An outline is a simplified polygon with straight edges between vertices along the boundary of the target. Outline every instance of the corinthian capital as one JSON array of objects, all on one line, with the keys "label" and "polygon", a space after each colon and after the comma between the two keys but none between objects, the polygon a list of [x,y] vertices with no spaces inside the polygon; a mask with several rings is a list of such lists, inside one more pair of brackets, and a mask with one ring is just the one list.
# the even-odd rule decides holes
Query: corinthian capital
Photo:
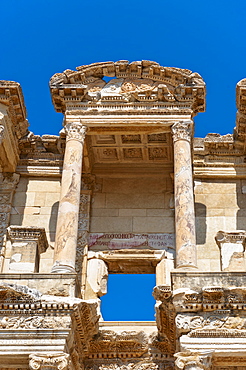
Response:
[{"label": "corinthian capital", "polygon": [[192,123],[194,123],[190,120],[188,121],[180,121],[173,124],[171,128],[172,133],[173,137],[173,141],[175,142],[179,140],[185,140],[189,142],[190,142],[191,138],[192,130]]},{"label": "corinthian capital", "polygon": [[67,135],[66,140],[77,140],[83,143],[84,141],[87,130],[87,126],[81,124],[79,123],[74,122],[66,124],[65,129],[65,131]]},{"label": "corinthian capital", "polygon": [[31,354],[29,357],[29,366],[30,370],[68,370],[69,360],[69,355],[64,353],[38,353],[36,354]]},{"label": "corinthian capital", "polygon": [[175,358],[176,356],[175,366],[176,370],[209,370],[211,366],[212,355],[212,351],[204,351],[203,353],[195,352],[179,352],[174,355]]}]

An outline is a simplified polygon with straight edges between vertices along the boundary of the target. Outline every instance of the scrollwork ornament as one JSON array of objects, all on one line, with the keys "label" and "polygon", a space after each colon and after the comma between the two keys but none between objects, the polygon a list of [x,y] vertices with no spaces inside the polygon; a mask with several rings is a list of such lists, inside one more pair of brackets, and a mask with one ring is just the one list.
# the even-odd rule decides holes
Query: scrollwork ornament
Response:
[{"label": "scrollwork ornament", "polygon": [[192,127],[193,122],[190,120],[188,121],[180,121],[173,124],[171,128],[173,139],[174,143],[179,140],[184,140],[189,142],[191,141]]},{"label": "scrollwork ornament", "polygon": [[175,362],[175,366],[176,370],[209,370],[211,366],[212,356],[212,351],[205,351],[201,353],[199,352],[179,352],[174,355],[176,358]]},{"label": "scrollwork ornament", "polygon": [[84,142],[87,131],[87,126],[81,124],[76,122],[74,122],[66,124],[65,129],[66,135],[67,133],[66,140],[66,141],[73,140],[77,140],[83,143]]},{"label": "scrollwork ornament", "polygon": [[48,353],[46,354],[42,353],[38,353],[36,354],[31,354],[29,357],[29,366],[30,370],[55,370],[53,369],[62,370],[68,370],[69,360],[69,355],[65,353]]}]

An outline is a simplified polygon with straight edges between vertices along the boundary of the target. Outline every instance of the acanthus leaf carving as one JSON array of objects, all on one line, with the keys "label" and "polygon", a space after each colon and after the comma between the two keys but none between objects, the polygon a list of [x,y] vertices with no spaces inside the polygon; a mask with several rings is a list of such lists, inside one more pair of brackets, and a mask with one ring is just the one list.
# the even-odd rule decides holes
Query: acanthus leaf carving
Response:
[{"label": "acanthus leaf carving", "polygon": [[87,126],[84,125],[80,123],[74,122],[70,123],[67,123],[65,127],[65,131],[67,135],[66,137],[66,141],[73,140],[77,140],[83,143],[84,142],[87,131]]},{"label": "acanthus leaf carving", "polygon": [[171,128],[172,133],[173,137],[173,141],[175,142],[179,140],[185,140],[189,142],[191,141],[192,129],[193,122],[190,120],[186,120],[188,121],[180,121],[173,124]]}]

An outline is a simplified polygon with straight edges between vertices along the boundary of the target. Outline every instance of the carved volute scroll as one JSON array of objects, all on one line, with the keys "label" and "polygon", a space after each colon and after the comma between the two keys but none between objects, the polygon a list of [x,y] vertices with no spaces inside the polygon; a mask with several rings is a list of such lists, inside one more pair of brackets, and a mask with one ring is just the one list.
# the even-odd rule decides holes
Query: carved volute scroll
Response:
[{"label": "carved volute scroll", "polygon": [[29,357],[29,366],[30,370],[68,370],[69,362],[69,355],[65,353],[38,353],[36,354],[31,354]]},{"label": "carved volute scroll", "polygon": [[175,366],[176,366],[176,370],[209,370],[211,367],[212,355],[212,351],[207,351],[202,353],[196,352],[180,352],[175,354],[174,357],[176,357]]}]

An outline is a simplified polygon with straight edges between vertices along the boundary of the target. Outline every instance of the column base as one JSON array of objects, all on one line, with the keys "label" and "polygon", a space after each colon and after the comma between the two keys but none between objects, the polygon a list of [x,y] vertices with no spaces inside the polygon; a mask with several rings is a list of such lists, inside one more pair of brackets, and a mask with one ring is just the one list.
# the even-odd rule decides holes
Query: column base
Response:
[{"label": "column base", "polygon": [[171,271],[178,271],[182,270],[187,271],[197,271],[198,269],[198,267],[194,265],[186,264],[178,266],[173,270]]},{"label": "column base", "polygon": [[53,266],[51,272],[52,273],[63,274],[68,273],[72,273],[76,274],[76,270],[72,266],[63,264],[59,262],[56,262]]}]

